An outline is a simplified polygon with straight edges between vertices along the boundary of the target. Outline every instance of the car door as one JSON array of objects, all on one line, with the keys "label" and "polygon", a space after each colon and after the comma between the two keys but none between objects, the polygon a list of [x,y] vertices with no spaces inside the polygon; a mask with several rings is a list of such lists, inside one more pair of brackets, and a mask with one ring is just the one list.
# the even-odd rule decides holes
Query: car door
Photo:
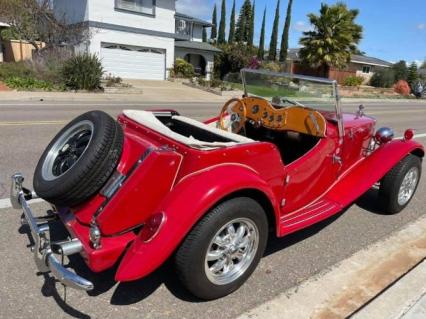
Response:
[{"label": "car door", "polygon": [[330,187],[337,179],[341,166],[341,162],[337,159],[336,154],[341,150],[338,146],[338,140],[337,135],[333,137],[327,136],[321,139],[316,146],[304,155],[286,167],[287,175],[285,179],[284,195],[285,203],[282,208],[282,215],[288,214],[306,206],[315,200],[327,191]]}]

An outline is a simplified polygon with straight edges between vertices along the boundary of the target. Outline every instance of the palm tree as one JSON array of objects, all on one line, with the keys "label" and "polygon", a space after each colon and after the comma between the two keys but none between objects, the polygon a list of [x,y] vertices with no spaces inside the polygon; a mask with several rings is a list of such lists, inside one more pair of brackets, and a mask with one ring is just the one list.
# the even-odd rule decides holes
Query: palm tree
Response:
[{"label": "palm tree", "polygon": [[361,39],[363,28],[354,22],[359,12],[358,10],[349,10],[345,4],[341,3],[333,5],[321,4],[320,16],[312,13],[308,15],[310,22],[314,29],[303,33],[303,37],[299,41],[302,46],[300,50],[299,55],[303,63],[315,68],[322,67],[324,72],[324,76],[328,77],[330,67],[339,68],[344,68],[351,59],[351,54],[355,53],[357,49],[357,45]]}]

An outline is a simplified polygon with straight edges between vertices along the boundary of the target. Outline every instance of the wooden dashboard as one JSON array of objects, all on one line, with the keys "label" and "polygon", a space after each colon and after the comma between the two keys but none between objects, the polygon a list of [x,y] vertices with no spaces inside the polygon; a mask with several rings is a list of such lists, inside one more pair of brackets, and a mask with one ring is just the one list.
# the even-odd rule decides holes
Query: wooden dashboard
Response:
[{"label": "wooden dashboard", "polygon": [[258,97],[246,97],[241,100],[244,102],[246,109],[246,120],[250,120],[260,125],[273,130],[288,131],[292,131],[320,137],[325,137],[326,127],[326,121],[322,114],[310,108],[299,106],[290,106],[277,109],[266,100]]}]

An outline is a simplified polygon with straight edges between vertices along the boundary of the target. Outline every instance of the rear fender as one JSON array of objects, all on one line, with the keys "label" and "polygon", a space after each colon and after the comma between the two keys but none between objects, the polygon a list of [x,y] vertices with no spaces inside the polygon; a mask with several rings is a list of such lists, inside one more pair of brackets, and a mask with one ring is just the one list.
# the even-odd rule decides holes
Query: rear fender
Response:
[{"label": "rear fender", "polygon": [[407,141],[401,140],[396,140],[381,146],[370,155],[343,176],[341,178],[327,196],[328,198],[345,206],[350,204],[372,187],[375,183],[379,181],[400,161],[409,154],[424,157],[424,147],[419,143],[412,140]]},{"label": "rear fender", "polygon": [[132,281],[146,276],[163,264],[201,217],[225,197],[237,191],[247,189],[253,189],[263,192],[269,199],[277,215],[279,208],[275,196],[267,183],[254,171],[250,168],[239,164],[224,164],[196,173],[191,174],[181,180],[164,200],[159,211],[164,212],[165,218],[157,235],[147,243],[140,236],[134,241],[124,256],[116,274],[116,281]]}]

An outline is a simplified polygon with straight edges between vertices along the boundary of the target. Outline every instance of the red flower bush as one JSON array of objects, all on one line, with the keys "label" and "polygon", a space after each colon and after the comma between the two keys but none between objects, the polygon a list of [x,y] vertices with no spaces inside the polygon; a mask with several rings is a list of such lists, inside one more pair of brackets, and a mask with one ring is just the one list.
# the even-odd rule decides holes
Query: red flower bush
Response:
[{"label": "red flower bush", "polygon": [[394,86],[394,90],[395,92],[404,96],[408,96],[410,94],[411,90],[409,84],[404,80],[399,80]]}]

